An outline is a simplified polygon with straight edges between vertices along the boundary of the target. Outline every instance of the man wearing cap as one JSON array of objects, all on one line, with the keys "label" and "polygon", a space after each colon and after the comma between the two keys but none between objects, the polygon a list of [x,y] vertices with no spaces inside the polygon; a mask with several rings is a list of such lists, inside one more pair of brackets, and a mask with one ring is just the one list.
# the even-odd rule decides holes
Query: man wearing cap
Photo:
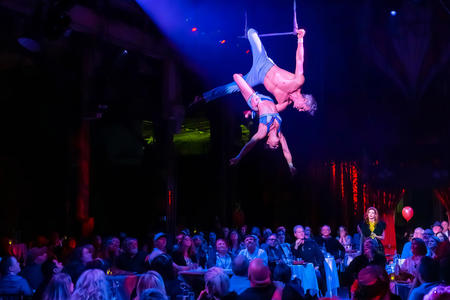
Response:
[{"label": "man wearing cap", "polygon": [[241,250],[238,254],[245,256],[249,261],[250,262],[255,259],[258,258],[262,259],[265,264],[268,265],[268,257],[266,252],[258,247],[256,242],[258,238],[254,235],[247,235],[244,240],[245,245],[245,249]]},{"label": "man wearing cap", "polygon": [[47,247],[35,247],[30,249],[27,255],[26,265],[20,274],[20,276],[24,277],[28,282],[30,286],[33,290],[37,289],[44,279],[44,277],[41,268],[42,264],[47,260]]},{"label": "man wearing cap", "polygon": [[263,260],[259,258],[254,258],[250,263],[248,271],[248,277],[250,281],[250,288],[248,288],[238,296],[237,300],[271,300],[274,293],[276,289],[271,280],[270,275],[270,271],[267,265]]},{"label": "man wearing cap", "polygon": [[435,236],[439,233],[442,232],[442,227],[440,222],[438,221],[436,221],[432,226],[432,230]]},{"label": "man wearing cap", "polygon": [[153,251],[147,256],[146,260],[149,264],[156,256],[167,253],[166,245],[167,247],[167,237],[165,233],[160,232],[156,234],[155,235],[153,240],[154,247]]}]

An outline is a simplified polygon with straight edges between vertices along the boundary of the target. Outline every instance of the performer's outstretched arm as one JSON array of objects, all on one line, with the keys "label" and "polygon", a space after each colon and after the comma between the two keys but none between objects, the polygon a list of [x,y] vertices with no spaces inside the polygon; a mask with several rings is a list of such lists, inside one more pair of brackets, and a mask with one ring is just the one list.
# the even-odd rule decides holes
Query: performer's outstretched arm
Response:
[{"label": "performer's outstretched arm", "polygon": [[303,75],[304,52],[303,39],[303,38],[305,34],[305,30],[303,29],[299,29],[297,32],[298,41],[298,45],[296,55],[296,66],[295,75],[296,77],[302,75]]},{"label": "performer's outstretched arm", "polygon": [[244,146],[241,150],[239,154],[235,157],[229,160],[230,164],[231,165],[237,165],[244,155],[245,155],[255,146],[257,142],[261,140],[266,136],[267,132],[266,125],[262,124],[259,124],[258,132],[254,135],[252,137]]},{"label": "performer's outstretched arm", "polygon": [[284,156],[289,166],[289,168],[292,176],[293,175],[294,175],[296,171],[295,167],[293,166],[292,157],[290,151],[288,147],[287,142],[283,134],[281,132],[279,133],[280,139],[280,143],[282,147],[283,153]]}]

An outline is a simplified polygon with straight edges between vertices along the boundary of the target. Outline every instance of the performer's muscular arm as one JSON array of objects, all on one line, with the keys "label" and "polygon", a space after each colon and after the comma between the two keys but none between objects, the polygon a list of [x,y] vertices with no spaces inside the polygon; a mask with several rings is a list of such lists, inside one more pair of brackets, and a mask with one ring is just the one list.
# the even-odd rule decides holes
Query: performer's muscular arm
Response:
[{"label": "performer's muscular arm", "polygon": [[288,100],[281,103],[275,105],[278,112],[280,112],[284,110],[288,105],[292,103],[292,100],[288,99]]},{"label": "performer's muscular arm", "polygon": [[297,32],[298,41],[298,45],[296,55],[296,65],[295,76],[297,77],[303,75],[304,52],[303,39],[303,38],[305,34],[305,30],[303,29],[299,29]]},{"label": "performer's muscular arm", "polygon": [[294,175],[296,171],[295,167],[293,166],[292,157],[290,151],[288,147],[287,142],[283,134],[281,132],[279,133],[280,137],[280,143],[282,147],[283,153],[284,156],[289,166],[289,168],[292,176],[293,175]]}]

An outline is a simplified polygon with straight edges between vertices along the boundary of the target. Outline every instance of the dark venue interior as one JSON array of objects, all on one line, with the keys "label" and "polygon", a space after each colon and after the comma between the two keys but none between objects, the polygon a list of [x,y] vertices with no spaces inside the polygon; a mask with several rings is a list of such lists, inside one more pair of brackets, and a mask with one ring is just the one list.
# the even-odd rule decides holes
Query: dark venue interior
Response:
[{"label": "dark venue interior", "polygon": [[[233,80],[233,73],[246,73],[253,62],[248,41],[239,37],[246,31],[245,11],[249,28],[254,28],[260,33],[284,32],[292,29],[292,1],[232,1],[32,0],[0,0],[0,97],[1,101],[0,194],[0,235],[13,240],[28,240],[56,231],[63,235],[86,237],[93,234],[109,235],[121,232],[138,237],[161,231],[174,234],[186,226],[196,232],[218,230],[223,226],[238,228],[244,224],[274,228],[285,226],[290,231],[295,224],[307,224],[316,232],[322,224],[330,224],[334,234],[341,224],[354,233],[368,206],[376,206],[388,225],[390,248],[401,247],[406,240],[403,234],[418,226],[428,227],[436,220],[447,219],[449,214],[450,112],[450,20],[448,1],[403,0],[296,1],[299,26],[306,29],[304,73],[306,79],[302,91],[314,95],[319,107],[314,117],[289,107],[281,113],[284,131],[298,173],[291,176],[281,148],[270,152],[261,141],[236,167],[228,163],[258,129],[258,122],[242,115],[248,108],[239,92],[208,103],[189,106],[196,95]],[[282,68],[294,72],[297,38],[293,35],[262,38],[267,54]],[[405,205],[414,208],[414,218],[408,222],[402,218],[402,209]],[[262,84],[256,90],[267,94]]]}]

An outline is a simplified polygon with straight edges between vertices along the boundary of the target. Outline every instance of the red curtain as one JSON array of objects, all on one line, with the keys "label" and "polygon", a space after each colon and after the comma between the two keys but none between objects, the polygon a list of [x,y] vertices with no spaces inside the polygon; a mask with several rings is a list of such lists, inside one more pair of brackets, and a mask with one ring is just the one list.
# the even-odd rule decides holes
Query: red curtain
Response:
[{"label": "red curtain", "polygon": [[395,216],[395,210],[398,203],[405,193],[405,189],[391,190],[374,189],[370,183],[365,183],[361,182],[361,169],[357,161],[343,162],[338,162],[332,161],[325,166],[329,167],[331,192],[336,200],[340,202],[340,214],[345,218],[340,222],[346,222],[346,225],[355,224],[362,220],[364,213],[367,208],[372,206],[377,208],[380,214],[380,219],[386,223],[385,238],[383,242],[384,247],[387,254],[393,254],[396,249]]},{"label": "red curtain", "polygon": [[433,190],[434,194],[439,201],[440,201],[447,211],[447,216],[450,221],[450,187],[446,187],[448,188],[435,189]]},{"label": "red curtain", "polygon": [[382,243],[383,243],[385,249],[385,253],[391,255],[395,254],[396,248],[396,242],[395,219],[395,210],[398,203],[405,193],[405,189],[398,191],[384,191],[379,189],[371,191],[369,187],[368,196],[368,200],[367,207],[373,206],[377,208],[379,212],[381,218],[386,224],[385,234],[385,238]]},{"label": "red curtain", "polygon": [[93,230],[94,224],[94,220],[89,217],[89,207],[90,185],[90,134],[89,136],[90,127],[88,121],[83,121],[78,133],[75,137],[76,158],[78,166],[78,193],[76,203],[76,217],[81,223],[83,236],[89,235]]}]

